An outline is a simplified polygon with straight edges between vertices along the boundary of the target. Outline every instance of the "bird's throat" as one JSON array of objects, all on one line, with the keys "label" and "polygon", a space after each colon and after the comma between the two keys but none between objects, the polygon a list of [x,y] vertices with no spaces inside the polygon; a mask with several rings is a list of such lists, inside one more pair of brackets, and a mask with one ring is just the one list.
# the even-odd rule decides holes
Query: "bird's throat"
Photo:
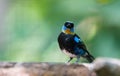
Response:
[{"label": "bird's throat", "polygon": [[72,31],[70,29],[66,29],[64,32],[64,33],[69,34],[74,34],[74,32],[70,32]]}]

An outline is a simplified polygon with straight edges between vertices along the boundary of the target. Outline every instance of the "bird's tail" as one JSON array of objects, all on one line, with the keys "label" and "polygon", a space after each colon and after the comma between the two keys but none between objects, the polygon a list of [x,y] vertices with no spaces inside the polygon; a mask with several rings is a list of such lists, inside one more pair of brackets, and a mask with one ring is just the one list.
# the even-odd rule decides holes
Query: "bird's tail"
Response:
[{"label": "bird's tail", "polygon": [[89,54],[84,57],[90,62],[90,63],[94,61],[95,58],[91,55]]}]

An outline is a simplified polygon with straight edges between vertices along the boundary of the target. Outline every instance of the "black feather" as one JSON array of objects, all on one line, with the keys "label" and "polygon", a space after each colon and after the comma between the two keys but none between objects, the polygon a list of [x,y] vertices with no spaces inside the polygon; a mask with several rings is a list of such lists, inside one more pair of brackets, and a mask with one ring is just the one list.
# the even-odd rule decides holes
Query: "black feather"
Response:
[{"label": "black feather", "polygon": [[[80,57],[81,56],[85,58],[90,62],[93,62],[95,58],[89,53],[84,43],[77,34],[67,34],[63,32],[62,31],[58,37],[58,40],[59,46],[61,50],[66,50],[66,52],[73,55],[77,58],[77,63],[79,61]],[[64,25],[67,27],[65,28],[73,29],[74,25],[74,24],[70,22],[66,22]],[[70,56],[70,60],[67,62],[70,62],[73,58],[74,57]],[[76,37],[77,39],[78,40],[75,39]],[[77,52],[76,50],[77,48]]]}]

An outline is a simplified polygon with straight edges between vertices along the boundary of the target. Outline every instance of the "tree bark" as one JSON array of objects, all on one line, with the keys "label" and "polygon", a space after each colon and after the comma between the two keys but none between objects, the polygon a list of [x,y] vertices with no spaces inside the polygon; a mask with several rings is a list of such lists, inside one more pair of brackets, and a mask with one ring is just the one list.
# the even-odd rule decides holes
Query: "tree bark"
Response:
[{"label": "tree bark", "polygon": [[0,76],[120,76],[120,61],[119,59],[115,59],[101,58],[97,58],[94,62],[89,64],[89,63],[73,64],[56,63],[28,63],[6,62],[0,62]]}]

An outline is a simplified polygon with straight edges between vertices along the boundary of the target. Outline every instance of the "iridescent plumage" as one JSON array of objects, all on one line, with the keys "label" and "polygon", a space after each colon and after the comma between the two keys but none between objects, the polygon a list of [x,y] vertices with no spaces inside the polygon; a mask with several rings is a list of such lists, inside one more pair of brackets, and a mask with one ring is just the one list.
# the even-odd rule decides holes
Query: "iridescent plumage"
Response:
[{"label": "iridescent plumage", "polygon": [[68,62],[70,62],[73,58],[77,58],[77,61],[75,62],[79,62],[79,60],[81,56],[85,58],[90,62],[92,62],[94,59],[94,57],[88,52],[86,47],[82,40],[81,39],[78,35],[74,33],[74,24],[72,22],[69,21],[65,22],[65,23],[62,27],[62,31],[58,37],[58,41],[60,49],[67,55],[71,58],[70,59]]}]

